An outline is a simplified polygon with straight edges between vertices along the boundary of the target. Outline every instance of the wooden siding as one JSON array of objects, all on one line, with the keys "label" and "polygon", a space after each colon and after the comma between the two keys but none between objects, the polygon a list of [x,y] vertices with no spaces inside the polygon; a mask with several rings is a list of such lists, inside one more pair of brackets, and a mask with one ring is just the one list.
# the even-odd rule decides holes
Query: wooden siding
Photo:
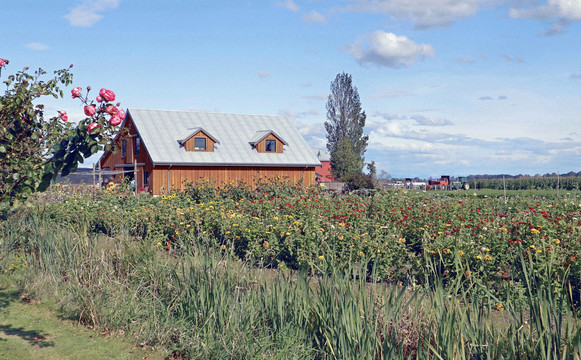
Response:
[{"label": "wooden siding", "polygon": [[214,150],[214,141],[209,137],[202,131],[200,131],[197,133],[189,139],[183,144],[186,151],[201,151],[203,150],[195,150],[195,138],[198,137],[202,137],[206,139],[206,148],[207,149],[202,151],[208,152],[213,152]]},{"label": "wooden siding", "polygon": [[213,181],[218,185],[232,181],[236,182],[240,181],[250,185],[260,178],[267,179],[274,179],[277,177],[287,177],[290,182],[295,183],[302,183],[307,187],[315,183],[315,167],[301,168],[275,167],[239,167],[209,166],[200,167],[184,166],[156,166],[150,174],[150,184],[149,191],[155,195],[160,195],[168,190],[182,190],[184,182],[188,180],[193,182],[197,182],[201,179],[209,179]]},{"label": "wooden siding", "polygon": [[[101,169],[109,168],[113,171],[118,170],[132,170],[132,168],[125,168],[115,167],[116,165],[123,164],[146,163],[146,166],[138,166],[136,182],[138,188],[145,188],[148,186],[144,184],[144,171],[149,171],[150,177],[150,181],[153,169],[143,140],[140,141],[140,155],[135,157],[135,140],[138,135],[137,131],[129,115],[124,128],[129,130],[118,137],[116,141],[117,148],[118,148],[116,152],[110,152],[105,155],[101,162]],[[127,140],[127,146],[126,157],[122,157],[121,144],[123,136]],[[125,176],[129,176],[129,174],[121,174],[115,176],[114,181],[120,181]]]},{"label": "wooden siding", "polygon": [[282,141],[272,134],[270,134],[261,141],[255,145],[255,147],[259,153],[266,153],[266,140],[275,140],[276,142],[276,153],[283,153],[283,145]]}]

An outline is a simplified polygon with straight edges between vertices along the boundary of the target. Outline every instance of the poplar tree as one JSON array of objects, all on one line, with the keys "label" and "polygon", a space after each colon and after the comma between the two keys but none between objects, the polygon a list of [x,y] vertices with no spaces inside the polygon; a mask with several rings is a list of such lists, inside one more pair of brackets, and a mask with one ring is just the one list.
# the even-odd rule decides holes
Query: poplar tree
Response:
[{"label": "poplar tree", "polygon": [[331,170],[335,178],[345,180],[362,174],[364,163],[364,155],[368,142],[368,136],[362,132],[365,125],[366,115],[362,108],[357,88],[352,83],[351,75],[343,72],[337,75],[330,87],[331,92],[326,105],[327,111],[327,119],[325,126],[327,133],[327,146],[331,159]]}]

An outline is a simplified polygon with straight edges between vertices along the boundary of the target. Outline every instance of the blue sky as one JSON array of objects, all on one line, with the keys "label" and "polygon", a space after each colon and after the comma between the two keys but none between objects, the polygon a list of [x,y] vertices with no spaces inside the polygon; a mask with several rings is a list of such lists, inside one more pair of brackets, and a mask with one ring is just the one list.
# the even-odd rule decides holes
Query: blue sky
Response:
[{"label": "blue sky", "polygon": [[[314,150],[325,147],[326,102],[330,84],[341,71],[351,74],[367,116],[365,132],[371,136],[365,161],[375,161],[378,168],[398,177],[437,177],[441,175],[496,174],[529,174],[580,171],[581,133],[581,0],[271,0],[193,0],[189,1],[113,0],[2,0],[0,57],[11,60],[2,77],[28,66],[53,71],[74,64],[74,86],[113,89],[124,107],[282,115],[291,117]],[[50,111],[66,109],[72,118],[82,119],[82,108],[67,95],[67,99],[48,103]]]}]

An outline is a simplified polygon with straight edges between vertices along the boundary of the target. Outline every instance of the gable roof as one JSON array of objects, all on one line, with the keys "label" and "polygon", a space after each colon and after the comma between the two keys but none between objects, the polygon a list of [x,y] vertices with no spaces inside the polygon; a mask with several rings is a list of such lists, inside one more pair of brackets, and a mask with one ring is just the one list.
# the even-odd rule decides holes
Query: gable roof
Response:
[{"label": "gable roof", "polygon": [[[289,118],[281,116],[231,114],[179,111],[128,109],[126,121],[130,117],[145,146],[154,165],[211,166],[254,166],[311,167],[320,165],[319,160]],[[216,141],[213,152],[186,152],[177,140],[181,140],[201,129],[208,135],[220,140]],[[285,143],[284,153],[258,153],[249,142],[259,138],[263,139],[271,133]]]},{"label": "gable roof", "polygon": [[207,131],[203,128],[201,127],[197,127],[195,128],[191,128],[189,129],[179,137],[176,139],[180,145],[182,145],[195,135],[201,131],[202,132],[211,139],[217,144],[221,143]]},{"label": "gable roof", "polygon": [[272,130],[258,130],[252,137],[249,142],[251,145],[255,145],[263,140],[268,136],[272,134],[273,135],[281,141],[284,145],[288,145],[288,143]]}]

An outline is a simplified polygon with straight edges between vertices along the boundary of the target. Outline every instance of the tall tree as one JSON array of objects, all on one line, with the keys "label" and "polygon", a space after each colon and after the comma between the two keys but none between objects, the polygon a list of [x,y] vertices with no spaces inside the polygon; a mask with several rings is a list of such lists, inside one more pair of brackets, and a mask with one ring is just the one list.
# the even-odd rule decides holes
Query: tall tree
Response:
[{"label": "tall tree", "polygon": [[331,160],[331,170],[334,176],[339,179],[345,179],[351,176],[361,174],[364,166],[364,154],[366,150],[368,141],[368,136],[363,133],[366,117],[365,113],[362,109],[357,87],[353,86],[351,75],[346,73],[342,73],[337,75],[330,87],[331,91],[326,105],[327,109],[327,119],[325,126],[327,133],[327,148],[330,154]]}]

